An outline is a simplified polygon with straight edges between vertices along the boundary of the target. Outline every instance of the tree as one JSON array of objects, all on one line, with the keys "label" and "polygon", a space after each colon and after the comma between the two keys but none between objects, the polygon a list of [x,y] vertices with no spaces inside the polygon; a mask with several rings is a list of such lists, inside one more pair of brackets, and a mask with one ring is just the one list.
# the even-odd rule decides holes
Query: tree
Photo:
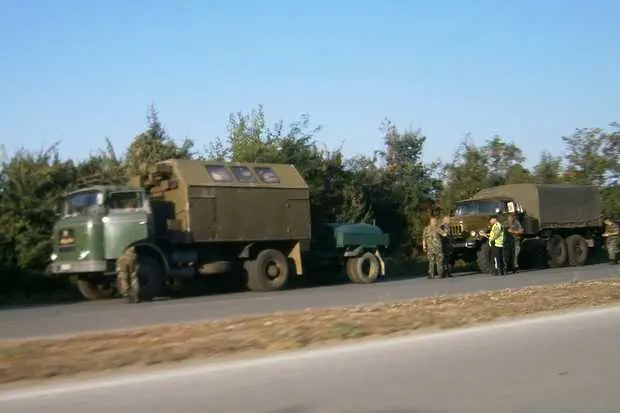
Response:
[{"label": "tree", "polygon": [[159,119],[158,113],[153,105],[150,105],[147,117],[147,130],[136,136],[128,149],[125,157],[124,168],[128,178],[144,173],[153,165],[158,162],[168,159],[188,159],[197,155],[193,152],[194,142],[189,139],[184,139],[181,145],[177,145],[169,136]]},{"label": "tree", "polygon": [[563,171],[562,166],[562,157],[554,157],[547,151],[542,151],[540,157],[539,163],[533,168],[533,175],[532,177],[534,182],[540,184],[553,184],[560,183],[562,180]]}]

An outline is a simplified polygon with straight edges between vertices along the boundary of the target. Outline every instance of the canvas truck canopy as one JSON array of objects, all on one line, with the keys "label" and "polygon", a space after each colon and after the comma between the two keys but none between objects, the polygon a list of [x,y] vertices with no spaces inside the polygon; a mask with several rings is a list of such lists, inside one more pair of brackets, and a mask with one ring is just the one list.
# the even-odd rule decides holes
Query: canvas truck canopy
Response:
[{"label": "canvas truck canopy", "polygon": [[540,229],[555,227],[568,227],[601,226],[601,198],[598,188],[593,186],[562,184],[512,184],[483,189],[471,197],[476,200],[494,198],[500,198],[511,199],[519,203],[528,215],[538,220]]}]

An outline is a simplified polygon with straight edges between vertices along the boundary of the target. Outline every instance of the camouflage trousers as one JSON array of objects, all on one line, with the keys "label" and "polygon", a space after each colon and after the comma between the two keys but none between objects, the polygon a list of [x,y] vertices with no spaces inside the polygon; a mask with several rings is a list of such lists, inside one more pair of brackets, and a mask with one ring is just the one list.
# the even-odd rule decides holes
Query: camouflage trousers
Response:
[{"label": "camouflage trousers", "polygon": [[444,271],[444,257],[441,251],[438,252],[434,251],[429,251],[427,254],[429,265],[428,273],[429,277],[434,278],[435,276],[435,269],[438,277],[443,277]]},{"label": "camouflage trousers", "polygon": [[120,293],[123,297],[137,301],[140,291],[139,279],[138,274],[139,269],[135,253],[131,250],[129,250],[117,259],[117,285]]},{"label": "camouflage trousers", "polygon": [[618,245],[619,237],[615,236],[611,237],[608,237],[606,241],[606,246],[609,258],[609,260],[613,262],[617,262],[620,257],[618,257]]}]

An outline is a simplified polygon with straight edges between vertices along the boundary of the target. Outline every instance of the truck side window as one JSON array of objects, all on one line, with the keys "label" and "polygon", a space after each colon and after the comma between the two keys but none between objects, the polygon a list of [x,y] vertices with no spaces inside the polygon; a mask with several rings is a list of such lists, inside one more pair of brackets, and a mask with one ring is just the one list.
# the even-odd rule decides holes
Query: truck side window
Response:
[{"label": "truck side window", "polygon": [[229,171],[225,167],[221,165],[207,165],[206,168],[212,179],[217,182],[232,182],[233,178]]},{"label": "truck side window", "polygon": [[231,169],[236,178],[241,182],[256,182],[257,180],[258,179],[254,176],[249,168],[244,166],[231,166]]},{"label": "truck side window", "polygon": [[114,192],[108,195],[108,207],[111,212],[129,212],[138,210],[143,208],[143,198],[141,192],[133,191],[125,191],[121,192]]},{"label": "truck side window", "polygon": [[279,177],[275,174],[271,168],[267,167],[255,167],[254,169],[255,171],[265,183],[279,183],[280,181]]}]

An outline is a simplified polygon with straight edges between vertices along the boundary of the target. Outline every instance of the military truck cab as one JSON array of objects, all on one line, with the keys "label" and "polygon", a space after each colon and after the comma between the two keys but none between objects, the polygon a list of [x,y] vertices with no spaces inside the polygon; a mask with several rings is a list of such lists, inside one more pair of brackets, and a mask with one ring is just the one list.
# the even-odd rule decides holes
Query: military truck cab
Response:
[{"label": "military truck cab", "polygon": [[115,278],[115,260],[127,246],[148,240],[152,235],[149,202],[144,189],[126,186],[98,186],[82,189],[66,194],[58,211],[58,219],[53,230],[53,252],[50,258],[50,269],[53,274],[74,276],[82,294],[90,298],[105,298],[113,295]]},{"label": "military truck cab", "polygon": [[130,245],[135,247],[139,266],[140,290],[146,300],[162,295],[167,288],[187,280],[208,276],[243,273],[248,289],[259,291],[277,290],[285,287],[291,275],[304,275],[304,259],[329,262],[344,269],[352,282],[369,284],[386,272],[381,253],[389,246],[389,236],[373,225],[341,223],[328,226],[327,237],[319,240],[312,246],[309,187],[293,165],[207,162],[196,160],[169,160],[159,163],[147,173],[134,177],[127,186],[104,186],[80,189],[65,196],[61,213],[54,229],[54,249],[51,259],[50,272],[55,276],[75,276],[81,293],[89,299],[106,298],[115,294],[116,261]]}]

